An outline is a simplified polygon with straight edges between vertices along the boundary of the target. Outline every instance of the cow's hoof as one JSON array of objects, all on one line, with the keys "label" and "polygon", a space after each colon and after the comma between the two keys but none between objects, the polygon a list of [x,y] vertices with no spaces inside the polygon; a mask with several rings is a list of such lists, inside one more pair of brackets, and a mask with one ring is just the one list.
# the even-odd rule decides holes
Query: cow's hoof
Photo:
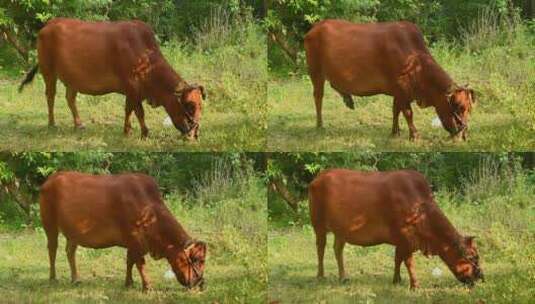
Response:
[{"label": "cow's hoof", "polygon": [[413,142],[419,140],[420,137],[418,133],[412,133],[414,134],[410,134],[409,139],[409,140]]},{"label": "cow's hoof", "polygon": [[399,138],[401,134],[400,133],[399,131],[395,132],[392,132],[391,135],[392,138]]},{"label": "cow's hoof", "polygon": [[349,283],[350,279],[349,281],[349,278],[345,277],[343,277],[339,279],[340,283],[343,284]]},{"label": "cow's hoof", "polygon": [[73,281],[72,279],[71,284],[75,286],[79,286],[81,283],[82,282],[78,279],[74,280]]},{"label": "cow's hoof", "polygon": [[86,128],[84,124],[81,123],[74,126],[75,130],[85,130],[85,128]]},{"label": "cow's hoof", "polygon": [[147,293],[151,291],[152,290],[152,286],[148,285],[147,286],[143,286],[142,291],[143,293]]},{"label": "cow's hoof", "polygon": [[57,125],[53,124],[51,125],[50,123],[48,126],[48,129],[53,130],[57,130],[58,129]]},{"label": "cow's hoof", "polygon": [[400,285],[401,283],[401,278],[394,278],[393,280],[393,284],[396,285]]},{"label": "cow's hoof", "polygon": [[148,137],[148,129],[143,129],[141,132],[141,138],[142,140],[146,140]]}]

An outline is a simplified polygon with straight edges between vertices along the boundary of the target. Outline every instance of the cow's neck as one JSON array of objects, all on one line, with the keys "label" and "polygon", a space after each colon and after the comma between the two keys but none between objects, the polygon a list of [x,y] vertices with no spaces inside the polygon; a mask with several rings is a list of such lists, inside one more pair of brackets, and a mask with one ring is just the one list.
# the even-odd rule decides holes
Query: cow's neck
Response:
[{"label": "cow's neck", "polygon": [[453,266],[453,262],[459,257],[462,244],[462,237],[451,223],[438,207],[435,203],[429,205],[427,212],[428,213],[431,232],[429,241],[432,247],[433,254],[438,255],[451,269]]},{"label": "cow's neck", "polygon": [[148,99],[157,103],[157,105],[165,105],[165,103],[174,101],[174,93],[179,83],[184,82],[184,81],[176,72],[168,62],[161,55],[152,61],[152,68],[150,77],[145,85],[146,90],[145,94]]},{"label": "cow's neck", "polygon": [[151,255],[159,257],[163,257],[170,246],[179,248],[187,242],[191,240],[191,238],[185,230],[178,222],[168,209],[164,206],[161,206],[155,209],[156,217],[157,215],[156,228],[156,233],[151,234],[149,239]]},{"label": "cow's neck", "polygon": [[422,75],[418,78],[419,85],[417,85],[419,92],[417,92],[418,98],[422,100],[425,104],[437,106],[437,103],[442,103],[445,101],[445,97],[454,83],[450,76],[448,74],[433,58],[430,54],[420,55],[420,60],[422,67]]}]

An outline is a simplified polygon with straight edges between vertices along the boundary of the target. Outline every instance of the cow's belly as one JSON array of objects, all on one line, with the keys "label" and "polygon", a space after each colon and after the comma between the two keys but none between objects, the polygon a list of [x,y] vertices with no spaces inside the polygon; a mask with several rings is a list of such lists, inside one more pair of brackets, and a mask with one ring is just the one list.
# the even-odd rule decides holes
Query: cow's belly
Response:
[{"label": "cow's belly", "polygon": [[68,87],[83,94],[94,95],[101,95],[113,92],[123,93],[121,77],[116,72],[114,67],[117,63],[107,61],[103,55],[101,59],[97,54],[70,54],[69,56],[63,55],[62,61],[56,62],[55,71],[59,79]]},{"label": "cow's belly", "polygon": [[90,95],[102,95],[115,92],[124,94],[124,91],[121,85],[119,78],[114,75],[110,73],[102,73],[97,77],[82,77],[75,72],[65,72],[58,75],[60,80],[68,87],[80,93]]},{"label": "cow's belly", "polygon": [[112,221],[100,218],[84,217],[78,217],[71,214],[69,217],[65,217],[59,221],[59,226],[60,230],[64,236],[82,247],[93,248],[104,248],[116,246],[121,246],[126,247],[125,241],[120,226]]},{"label": "cow's belly", "polygon": [[351,67],[333,67],[329,70],[326,71],[326,79],[338,90],[344,93],[359,96],[369,96],[379,94],[390,94],[389,83],[387,79],[382,75],[369,67],[357,66]]},{"label": "cow's belly", "polygon": [[390,231],[387,224],[377,219],[367,218],[364,216],[356,216],[343,223],[334,223],[330,225],[330,230],[336,235],[343,238],[346,242],[354,245],[367,246],[371,246],[386,243],[391,243],[391,238]]}]

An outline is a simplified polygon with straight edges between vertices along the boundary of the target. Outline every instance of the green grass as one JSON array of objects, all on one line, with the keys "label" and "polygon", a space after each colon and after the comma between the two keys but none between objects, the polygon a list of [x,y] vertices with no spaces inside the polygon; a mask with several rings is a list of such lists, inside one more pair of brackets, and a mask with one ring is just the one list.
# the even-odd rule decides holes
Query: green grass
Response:
[{"label": "green grass", "polygon": [[181,287],[176,280],[168,280],[163,277],[164,272],[171,268],[165,260],[154,261],[147,255],[147,266],[149,277],[153,285],[153,290],[147,293],[142,293],[138,272],[134,269],[134,287],[130,289],[124,287],[126,249],[120,248],[101,249],[97,250],[81,248],[77,250],[77,261],[82,282],[74,287],[70,282],[70,273],[64,250],[64,238],[60,237],[57,263],[58,283],[51,284],[48,280],[48,255],[46,247],[46,238],[41,228],[15,231],[0,227],[0,302],[5,303],[204,303],[264,303],[267,296],[266,222],[265,189],[259,178],[251,178],[245,181],[247,190],[221,198],[210,207],[196,205],[191,207],[192,203],[177,195],[169,195],[166,200],[178,220],[193,237],[207,242],[208,248],[205,275],[205,290],[190,292]]},{"label": "green grass", "polygon": [[440,65],[460,84],[469,83],[476,91],[478,103],[472,114],[469,126],[469,137],[467,142],[453,143],[444,129],[432,127],[431,122],[436,115],[433,108],[420,109],[414,102],[413,106],[415,123],[421,138],[415,142],[409,141],[407,124],[402,114],[400,118],[401,138],[391,138],[392,120],[392,97],[384,95],[368,97],[355,97],[356,109],[351,111],[344,104],[341,98],[326,81],[323,108],[324,129],[317,129],[312,85],[307,76],[281,77],[277,70],[272,70],[272,75],[268,85],[268,101],[270,112],[268,123],[268,149],[275,151],[333,151],[356,150],[397,151],[518,151],[534,150],[535,145],[535,53],[533,48],[534,34],[519,28],[518,32],[514,33],[508,42],[483,49],[472,50],[472,46],[462,47],[440,42],[431,47],[431,52]]},{"label": "green grass", "polygon": [[[146,122],[149,129],[149,139],[140,140],[139,126],[135,115],[131,115],[134,129],[130,137],[125,137],[122,132],[124,117],[124,96],[116,94],[95,97],[78,95],[77,104],[82,121],[86,124],[86,130],[78,131],[73,128],[73,120],[65,98],[64,87],[59,81],[55,107],[57,129],[51,129],[47,127],[48,118],[44,84],[41,77],[37,77],[31,85],[27,86],[22,94],[17,93],[17,87],[23,77],[24,68],[20,65],[15,66],[5,59],[0,60],[0,150],[14,151],[75,151],[85,149],[94,149],[110,151],[129,151],[133,150],[154,151],[212,151],[235,150],[262,151],[265,146],[266,113],[266,82],[267,76],[265,38],[258,25],[251,23],[240,24],[240,40],[234,44],[222,45],[209,49],[183,44],[172,43],[162,48],[164,55],[179,74],[189,82],[195,82],[204,85],[208,95],[204,105],[199,142],[186,142],[174,127],[164,127],[163,120],[168,116],[163,108],[152,108],[145,104]],[[8,56],[9,52],[1,51],[0,56]]]},{"label": "green grass", "polygon": [[[269,301],[277,300],[283,303],[459,303],[530,303],[535,296],[535,291],[532,285],[535,274],[535,247],[533,246],[535,229],[535,209],[521,209],[505,205],[500,201],[488,206],[447,206],[442,208],[458,230],[464,233],[476,235],[486,281],[478,284],[473,290],[465,287],[455,279],[444,263],[437,257],[427,259],[419,253],[415,255],[416,273],[422,288],[415,291],[410,291],[406,269],[402,266],[402,284],[397,286],[392,285],[394,258],[394,247],[389,245],[370,247],[362,247],[346,245],[344,252],[345,265],[350,281],[342,284],[338,280],[338,272],[332,248],[333,236],[329,235],[326,249],[325,262],[326,279],[320,281],[316,280],[317,262],[314,231],[308,226],[285,229],[270,227],[268,240],[269,280]],[[436,267],[443,271],[439,278],[432,277],[431,271]]]}]

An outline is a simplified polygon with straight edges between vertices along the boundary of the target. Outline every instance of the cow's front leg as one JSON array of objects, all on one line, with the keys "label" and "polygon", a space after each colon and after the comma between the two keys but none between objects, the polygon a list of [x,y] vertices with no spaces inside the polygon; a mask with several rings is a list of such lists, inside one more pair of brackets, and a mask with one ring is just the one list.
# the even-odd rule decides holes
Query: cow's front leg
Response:
[{"label": "cow's front leg", "polygon": [[410,280],[410,287],[411,289],[415,289],[419,287],[419,284],[416,278],[415,273],[414,266],[414,262],[412,252],[404,261],[406,267],[408,271]]},{"label": "cow's front leg", "polygon": [[151,285],[149,281],[148,277],[145,270],[145,260],[143,256],[137,258],[136,262],[135,262],[142,281],[143,291],[145,292],[151,289]]},{"label": "cow's front leg", "polygon": [[337,261],[339,273],[339,278],[341,282],[343,282],[347,281],[346,275],[344,267],[343,256],[343,251],[345,244],[345,240],[339,237],[335,236],[334,248],[335,256]]},{"label": "cow's front leg", "polygon": [[67,87],[66,90],[66,98],[73,117],[74,125],[75,129],[84,129],[85,127],[83,123],[82,123],[77,109],[76,102],[77,91],[71,88]]},{"label": "cow's front leg", "polygon": [[408,125],[409,129],[409,139],[412,140],[416,140],[419,136],[418,131],[417,131],[413,121],[413,112],[411,107],[409,103],[403,110],[402,110]]},{"label": "cow's front leg", "polygon": [[139,122],[141,130],[141,138],[143,139],[147,138],[148,134],[148,129],[146,126],[144,118],[144,110],[141,102],[135,103],[134,110]]}]

